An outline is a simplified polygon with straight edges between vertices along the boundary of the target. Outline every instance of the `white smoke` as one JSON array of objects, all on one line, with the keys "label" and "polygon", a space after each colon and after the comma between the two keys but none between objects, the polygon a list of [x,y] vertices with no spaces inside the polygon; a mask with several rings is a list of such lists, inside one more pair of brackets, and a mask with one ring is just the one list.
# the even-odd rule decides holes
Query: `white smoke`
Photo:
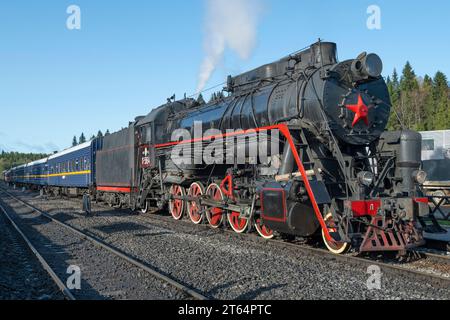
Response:
[{"label": "white smoke", "polygon": [[257,28],[258,20],[261,10],[260,0],[206,0],[207,9],[206,16],[206,26],[204,43],[205,57],[201,65],[198,82],[197,92],[201,92],[205,87],[209,79],[222,59],[226,48],[229,48],[238,54],[241,59],[248,59],[254,49],[256,42]]}]

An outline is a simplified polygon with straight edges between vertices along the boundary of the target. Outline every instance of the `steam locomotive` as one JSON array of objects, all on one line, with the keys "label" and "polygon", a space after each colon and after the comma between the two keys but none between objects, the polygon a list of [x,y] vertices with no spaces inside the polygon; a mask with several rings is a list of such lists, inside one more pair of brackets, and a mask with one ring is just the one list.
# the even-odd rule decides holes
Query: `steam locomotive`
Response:
[{"label": "steam locomotive", "polygon": [[[201,96],[197,99],[187,98],[177,101],[173,98],[144,117],[138,117],[123,130],[93,141],[74,151],[74,158],[58,163],[59,154],[52,156],[54,166],[42,161],[39,176],[11,171],[6,175],[9,183],[35,184],[34,179],[40,179],[40,186],[50,193],[88,194],[93,198],[116,207],[126,207],[144,212],[167,209],[175,220],[179,220],[186,216],[195,224],[207,223],[213,228],[228,226],[238,234],[255,230],[264,238],[271,239],[277,233],[283,236],[309,238],[321,233],[327,249],[339,255],[353,248],[358,251],[401,251],[424,244],[419,219],[428,214],[428,199],[422,196],[419,186],[427,177],[421,169],[421,134],[411,131],[385,132],[390,113],[390,101],[387,87],[382,75],[382,60],[375,54],[362,53],[355,59],[337,62],[337,44],[319,41],[308,48],[277,61],[228,79],[225,89],[206,103]],[[82,174],[86,175],[85,184],[71,184],[69,180]],[[82,159],[75,154],[82,149],[90,155]],[[66,177],[60,181],[50,180],[56,176]],[[70,148],[63,156],[70,155]]]}]

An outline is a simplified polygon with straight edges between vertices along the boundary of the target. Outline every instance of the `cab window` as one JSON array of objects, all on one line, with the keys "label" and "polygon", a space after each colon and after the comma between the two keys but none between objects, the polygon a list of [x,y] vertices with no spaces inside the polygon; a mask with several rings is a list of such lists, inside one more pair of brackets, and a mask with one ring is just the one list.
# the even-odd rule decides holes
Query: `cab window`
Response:
[{"label": "cab window", "polygon": [[152,141],[152,126],[148,124],[142,127],[141,128],[141,138],[143,143],[151,143]]}]

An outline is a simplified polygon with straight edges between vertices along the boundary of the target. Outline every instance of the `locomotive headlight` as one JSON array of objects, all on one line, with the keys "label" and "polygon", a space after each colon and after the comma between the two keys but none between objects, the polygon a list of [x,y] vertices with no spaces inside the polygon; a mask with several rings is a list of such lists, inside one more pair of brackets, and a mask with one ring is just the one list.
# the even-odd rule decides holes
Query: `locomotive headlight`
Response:
[{"label": "locomotive headlight", "polygon": [[368,76],[373,77],[378,77],[382,74],[383,68],[383,64],[381,59],[378,55],[374,54],[368,54],[363,61],[364,71]]},{"label": "locomotive headlight", "polygon": [[427,173],[425,171],[421,170],[418,170],[413,172],[413,177],[415,181],[419,184],[424,184],[426,182],[427,178]]},{"label": "locomotive headlight", "polygon": [[358,179],[360,183],[368,187],[372,185],[375,179],[375,177],[373,173],[365,171],[358,173]]},{"label": "locomotive headlight", "polygon": [[375,78],[381,76],[383,69],[383,63],[381,59],[378,55],[372,53],[368,54],[365,52],[358,56],[358,58],[354,60],[351,66],[351,72],[352,70],[354,80],[358,80],[367,79],[370,77]]}]

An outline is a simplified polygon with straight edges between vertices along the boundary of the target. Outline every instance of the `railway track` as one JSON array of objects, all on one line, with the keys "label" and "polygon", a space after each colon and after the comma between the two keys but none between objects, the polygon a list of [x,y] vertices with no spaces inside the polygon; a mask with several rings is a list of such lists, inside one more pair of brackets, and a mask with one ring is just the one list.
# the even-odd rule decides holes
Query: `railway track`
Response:
[{"label": "railway track", "polygon": [[[280,239],[276,239],[267,240],[262,238],[255,234],[250,233],[238,234],[229,229],[224,228],[216,230],[230,235],[234,237],[244,237],[260,243],[265,243],[269,242],[281,247],[288,247],[300,250],[306,253],[311,253],[330,260],[338,260],[347,263],[369,266],[376,265],[385,271],[395,274],[407,274],[411,277],[422,281],[426,281],[440,288],[450,288],[450,277],[440,276],[429,272],[425,272],[407,268],[408,264],[404,262],[404,266],[395,265],[396,261],[391,261],[391,263],[387,263],[379,260],[379,258],[352,254],[336,255],[327,250],[298,242]],[[432,262],[449,266],[450,271],[450,256],[441,254],[432,253],[425,250],[411,250],[408,260],[415,259],[427,260]],[[154,219],[163,220],[169,223],[179,223],[190,224],[189,220],[174,221],[171,217],[167,217],[156,215],[147,215],[147,219]],[[208,224],[201,224],[196,226],[209,229]],[[136,217],[141,220],[143,217]]]},{"label": "railway track", "polygon": [[[357,256],[353,254],[341,255],[334,255],[326,250],[299,243],[277,239],[267,240],[261,238],[254,234],[248,234],[240,235],[236,234],[230,230],[223,229],[219,229],[218,233],[224,233],[233,237],[243,237],[259,243],[270,243],[281,248],[289,248],[318,256],[328,260],[335,260],[354,265],[372,266],[374,265],[379,266],[383,273],[389,273],[395,275],[406,275],[410,278],[428,283],[434,287],[447,289],[450,288],[450,278],[426,272],[410,269],[404,266],[400,266],[392,263],[388,263],[372,258]],[[146,214],[148,215],[132,217],[145,223],[157,222],[161,222],[174,225],[175,223],[193,227],[188,220],[175,222],[169,217]],[[450,261],[448,257],[421,251],[415,253],[420,259],[424,259],[432,261],[436,263],[449,264]],[[207,225],[199,225],[201,228],[210,229]],[[71,202],[80,204],[79,200]],[[107,207],[102,205],[100,206]]]},{"label": "railway track", "polygon": [[[82,238],[105,250],[151,275],[156,278],[170,285],[196,300],[209,300],[209,298],[198,292],[194,289],[187,286],[149,266],[141,262],[129,255],[98,239],[59,220],[53,217],[47,213],[37,208],[25,201],[13,195],[4,189],[0,189],[5,195],[42,216]],[[27,242],[43,265],[61,289],[71,300],[75,299],[68,289],[64,285],[60,279],[56,275],[56,274],[32,245],[30,241],[26,240]],[[26,239],[26,236],[20,230],[10,217],[4,208],[0,204],[0,207],[3,212],[14,225],[21,234]]]},{"label": "railway track", "polygon": [[30,240],[18,226],[13,220],[2,205],[0,203],[0,210],[5,217],[12,226],[15,231],[19,234],[35,257],[37,258],[41,265],[48,274],[52,280],[57,286],[60,290],[64,296],[66,300],[76,300],[70,291],[64,283],[58,276],[56,272],[54,271],[46,260],[38,251],[34,246]]},{"label": "railway track", "polygon": [[[356,265],[371,266],[376,265],[384,272],[388,272],[395,275],[402,274],[406,274],[410,277],[421,281],[425,281],[439,288],[450,288],[450,277],[441,276],[427,272],[424,272],[411,269],[393,264],[375,260],[375,258],[370,258],[359,256],[352,254],[336,255],[324,249],[317,248],[309,245],[297,243],[291,241],[278,239],[266,240],[255,234],[248,233],[246,234],[235,234],[232,230],[224,229],[220,229],[216,232],[222,232],[230,235],[234,237],[247,237],[247,238],[260,243],[265,243],[269,242],[282,248],[289,247],[293,249],[300,250],[306,253],[313,254],[329,260],[336,260]],[[450,267],[450,258],[442,255],[429,253],[424,251],[414,251],[415,258],[427,259],[437,263],[448,264]],[[155,216],[146,216],[147,220],[155,219],[162,220],[166,222],[172,222],[172,218],[153,215]],[[180,223],[190,224],[190,222],[186,220],[187,221],[173,221],[173,223]],[[198,225],[198,227],[207,228],[209,229],[209,225]]]},{"label": "railway track", "polygon": [[416,250],[410,251],[414,254],[423,259],[430,260],[439,263],[445,263],[450,264],[450,254],[447,254],[435,253],[426,249],[422,249],[424,250]]}]

